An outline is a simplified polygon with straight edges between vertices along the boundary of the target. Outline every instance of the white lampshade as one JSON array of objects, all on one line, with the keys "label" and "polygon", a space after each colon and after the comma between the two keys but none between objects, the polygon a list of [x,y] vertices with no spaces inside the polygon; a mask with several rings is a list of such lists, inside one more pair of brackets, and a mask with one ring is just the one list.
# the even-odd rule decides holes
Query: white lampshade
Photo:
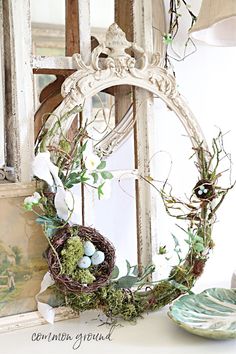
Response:
[{"label": "white lampshade", "polygon": [[201,8],[196,22],[190,32],[191,38],[199,40],[211,45],[220,46],[236,46],[236,0],[202,0]]}]

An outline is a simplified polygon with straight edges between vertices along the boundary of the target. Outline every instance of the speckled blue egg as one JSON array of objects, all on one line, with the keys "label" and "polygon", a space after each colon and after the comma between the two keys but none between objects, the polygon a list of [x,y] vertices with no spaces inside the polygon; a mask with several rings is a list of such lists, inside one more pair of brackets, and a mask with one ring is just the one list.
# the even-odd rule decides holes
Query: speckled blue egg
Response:
[{"label": "speckled blue egg", "polygon": [[98,265],[100,264],[104,261],[105,257],[104,253],[101,251],[96,251],[91,258],[92,264],[94,265]]},{"label": "speckled blue egg", "polygon": [[86,269],[90,267],[91,263],[91,258],[87,256],[83,256],[78,262],[78,264],[77,262],[79,268],[84,269]]},{"label": "speckled blue egg", "polygon": [[95,247],[92,242],[88,241],[87,240],[84,244],[84,253],[85,255],[90,257],[94,254],[96,250]]}]

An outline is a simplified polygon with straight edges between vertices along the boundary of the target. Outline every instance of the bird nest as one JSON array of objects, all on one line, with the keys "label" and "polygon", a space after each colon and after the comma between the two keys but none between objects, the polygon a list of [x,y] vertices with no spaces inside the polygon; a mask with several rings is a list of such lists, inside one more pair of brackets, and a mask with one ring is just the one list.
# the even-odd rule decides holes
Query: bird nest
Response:
[{"label": "bird nest", "polygon": [[[51,245],[46,252],[46,256],[50,272],[58,288],[65,293],[69,292],[76,293],[89,293],[97,290],[108,282],[115,264],[115,250],[112,244],[96,230],[90,227],[78,226],[71,228],[68,226],[58,230],[51,241]],[[77,232],[77,234],[83,242],[88,241],[92,242],[95,247],[104,253],[105,257],[104,261],[93,269],[93,275],[95,279],[91,284],[83,284],[67,275],[62,273],[61,263],[62,255],[62,251],[70,237],[72,237],[72,230]]]}]

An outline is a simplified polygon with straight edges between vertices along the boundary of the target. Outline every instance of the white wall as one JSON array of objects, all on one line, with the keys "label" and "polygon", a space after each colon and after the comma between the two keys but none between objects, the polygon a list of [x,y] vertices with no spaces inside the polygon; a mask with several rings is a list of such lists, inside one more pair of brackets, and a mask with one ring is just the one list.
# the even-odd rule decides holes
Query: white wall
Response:
[{"label": "white wall", "polygon": [[[236,48],[222,48],[209,46],[196,42],[197,48],[197,52],[183,61],[173,61],[176,74],[178,87],[183,96],[187,99],[190,107],[195,114],[207,140],[210,146],[213,137],[217,136],[219,127],[223,133],[230,131],[225,137],[224,144],[227,152],[232,152],[233,174],[233,180],[236,179],[236,104],[236,92],[235,88],[236,76],[235,64],[236,62]],[[226,280],[230,283],[231,274],[236,265],[236,232],[234,228],[236,192],[236,187],[230,192],[217,214],[217,222],[214,227],[213,232],[213,236],[215,243],[215,247],[211,256],[207,264],[205,272],[199,282],[201,285],[206,283],[209,287],[217,284],[217,280]],[[170,146],[171,155],[176,160],[183,158],[176,155],[180,153],[179,145],[181,143],[176,144],[176,140],[183,132],[181,126],[168,125],[168,119],[165,119],[166,112],[159,118],[160,122],[160,130],[166,129],[165,138],[171,141]],[[175,169],[173,168],[174,179],[177,186],[177,191],[184,191],[190,186],[189,182],[193,180],[193,176],[198,176],[187,163],[179,160],[179,164]],[[185,32],[182,30],[176,44],[177,49],[183,49],[183,42],[185,38]],[[200,3],[198,0],[191,1],[192,8],[197,14]],[[182,145],[182,153],[185,157],[191,154],[187,146]],[[165,147],[164,138],[159,133],[160,144],[160,148]],[[187,23],[185,14],[182,20],[186,31],[189,24]],[[226,185],[227,180],[223,179],[218,181],[220,185]],[[162,231],[168,224],[167,222],[162,227]]]},{"label": "white wall", "polygon": [[[236,48],[215,48],[198,44],[198,49],[196,53],[183,62],[177,63],[175,65],[177,77],[181,92],[188,100],[189,104],[196,116],[210,145],[211,139],[217,135],[218,131],[217,126],[224,132],[231,131],[225,138],[225,144],[226,150],[232,153],[233,168],[236,162],[236,108],[235,103],[236,97],[235,92],[236,72],[235,68],[236,58]],[[236,196],[236,188],[228,196],[218,213],[218,220],[221,221],[214,226],[214,238],[216,245],[215,249],[207,266],[207,270],[204,277],[210,280],[214,278],[229,278],[234,267],[236,269],[236,233],[234,229],[235,208],[234,203]],[[236,171],[234,167],[234,179],[236,178]]]}]

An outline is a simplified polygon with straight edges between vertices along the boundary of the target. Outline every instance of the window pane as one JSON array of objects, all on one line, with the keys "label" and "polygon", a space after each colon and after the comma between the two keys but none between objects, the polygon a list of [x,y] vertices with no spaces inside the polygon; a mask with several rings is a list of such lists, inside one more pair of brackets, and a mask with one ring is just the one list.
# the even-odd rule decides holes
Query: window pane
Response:
[{"label": "window pane", "polygon": [[65,56],[65,0],[53,0],[49,1],[45,0],[37,1],[39,0],[30,0],[31,8],[32,33],[33,49],[33,55],[52,56]]},{"label": "window pane", "polygon": [[[114,0],[90,0],[90,15],[91,27],[102,28],[108,28],[114,21]],[[105,11],[105,15],[104,17],[104,13]]]}]

